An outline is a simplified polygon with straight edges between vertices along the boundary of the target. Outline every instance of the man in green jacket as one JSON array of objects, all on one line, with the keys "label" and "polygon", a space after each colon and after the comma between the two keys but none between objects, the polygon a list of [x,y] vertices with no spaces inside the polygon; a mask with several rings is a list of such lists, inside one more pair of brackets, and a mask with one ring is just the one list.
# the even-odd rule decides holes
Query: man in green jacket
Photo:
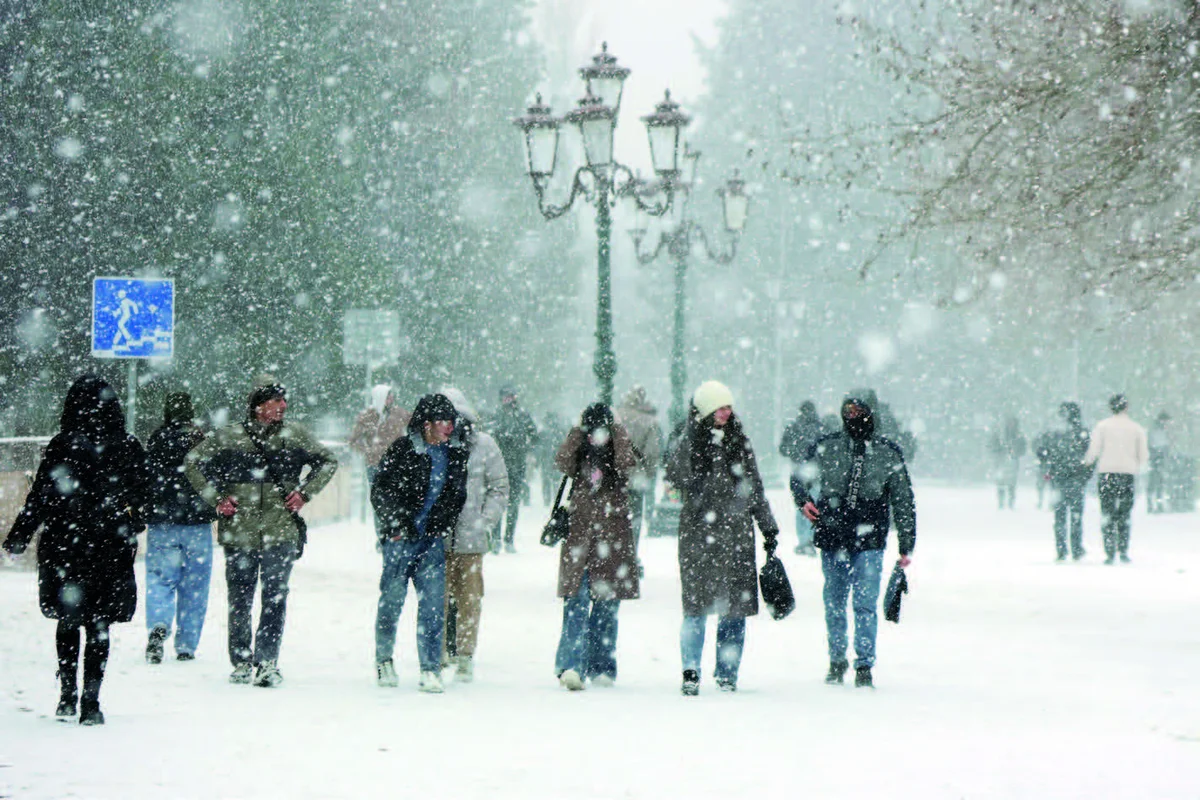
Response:
[{"label": "man in green jacket", "polygon": [[[335,456],[299,424],[284,421],[287,405],[285,388],[271,375],[260,375],[249,396],[247,419],[216,432],[188,454],[185,463],[186,477],[203,499],[217,509],[219,542],[225,549],[229,611],[228,646],[233,669],[230,682],[272,687],[283,682],[277,664],[285,617],[290,573],[303,548],[306,536],[298,511],[329,482],[338,467]],[[251,630],[254,590],[261,579],[261,616],[252,645]]]}]

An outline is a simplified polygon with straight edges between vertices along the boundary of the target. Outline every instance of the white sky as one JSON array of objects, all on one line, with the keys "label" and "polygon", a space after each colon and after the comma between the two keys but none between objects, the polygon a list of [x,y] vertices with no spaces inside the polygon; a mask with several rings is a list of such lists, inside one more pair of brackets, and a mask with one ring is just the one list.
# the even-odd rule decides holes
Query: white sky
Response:
[{"label": "white sky", "polygon": [[626,164],[649,171],[650,159],[645,130],[638,117],[651,113],[667,87],[686,111],[693,108],[705,85],[693,45],[693,34],[709,44],[716,38],[715,22],[725,11],[724,0],[540,0],[534,27],[548,52],[550,94],[555,95],[554,112],[560,115],[569,109],[561,96],[569,93],[571,104],[583,94],[583,85],[575,70],[591,60],[604,40],[619,62],[633,71],[626,83],[616,142],[616,158]]}]

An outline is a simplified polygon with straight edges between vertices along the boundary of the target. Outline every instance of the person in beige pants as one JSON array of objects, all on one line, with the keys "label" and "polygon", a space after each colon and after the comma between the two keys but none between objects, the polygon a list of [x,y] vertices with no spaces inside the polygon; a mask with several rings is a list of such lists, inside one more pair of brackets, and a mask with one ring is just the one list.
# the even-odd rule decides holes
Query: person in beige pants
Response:
[{"label": "person in beige pants", "polygon": [[461,423],[470,451],[467,467],[467,499],[454,534],[447,542],[446,587],[447,621],[454,620],[455,681],[470,682],[474,675],[474,658],[477,642],[484,590],[483,571],[483,556],[489,549],[489,534],[500,521],[508,502],[510,490],[508,472],[499,447],[493,438],[479,427],[477,413],[461,391],[448,386],[441,391],[453,404],[462,418]]}]

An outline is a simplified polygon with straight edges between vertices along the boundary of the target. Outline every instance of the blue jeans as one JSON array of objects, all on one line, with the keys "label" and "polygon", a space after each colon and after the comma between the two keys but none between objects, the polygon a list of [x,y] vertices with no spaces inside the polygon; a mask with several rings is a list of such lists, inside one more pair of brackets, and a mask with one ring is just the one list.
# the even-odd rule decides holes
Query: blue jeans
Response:
[{"label": "blue jeans", "polygon": [[[744,645],[746,625],[744,617],[719,616],[717,628],[716,663],[715,676],[717,681],[736,684]],[[683,670],[695,670],[699,675],[706,630],[707,616],[684,616],[680,637]]]},{"label": "blue jeans", "polygon": [[173,623],[177,621],[174,645],[177,653],[194,654],[198,646],[207,610],[212,566],[213,540],[211,523],[195,525],[149,525],[147,533],[146,571],[146,620],[148,630],[163,626],[170,635]]},{"label": "blue jeans", "polygon": [[562,628],[555,661],[555,672],[560,675],[567,670],[574,670],[586,679],[603,675],[616,679],[617,667],[615,654],[618,629],[619,600],[591,600],[588,575],[585,570],[579,591],[575,596],[564,599]]},{"label": "blue jeans", "polygon": [[834,552],[821,551],[822,570],[825,578],[823,598],[824,602],[830,662],[846,662],[847,645],[847,603],[852,589],[855,621],[855,668],[871,668],[875,662],[875,650],[878,622],[878,609],[884,550],[865,551],[852,555],[843,550]]},{"label": "blue jeans", "polygon": [[421,671],[439,671],[445,615],[446,570],[445,543],[441,537],[421,537],[396,541],[388,540],[383,543],[383,565],[375,629],[377,664],[393,658],[398,623],[406,597],[408,582],[412,582],[418,599],[417,626],[417,651]]}]

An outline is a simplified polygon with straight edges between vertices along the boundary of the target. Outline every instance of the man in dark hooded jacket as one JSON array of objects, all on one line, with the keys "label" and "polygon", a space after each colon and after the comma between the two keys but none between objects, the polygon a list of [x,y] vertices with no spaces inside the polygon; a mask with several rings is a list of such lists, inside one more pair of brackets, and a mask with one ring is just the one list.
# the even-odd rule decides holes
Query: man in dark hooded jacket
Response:
[{"label": "man in dark hooded jacket", "polygon": [[[795,504],[815,526],[814,544],[820,549],[825,580],[824,599],[830,666],[826,683],[841,683],[847,668],[847,603],[852,591],[855,620],[856,687],[872,687],[883,558],[890,524],[893,520],[898,531],[900,564],[908,567],[916,538],[915,500],[901,447],[875,433],[873,411],[865,401],[852,397],[844,400],[841,409],[843,430],[820,438],[810,449],[804,469],[790,480]],[[811,486],[820,485],[820,499],[814,501]]]},{"label": "man in dark hooded jacket", "polygon": [[1062,427],[1045,433],[1038,439],[1038,458],[1043,465],[1053,491],[1054,513],[1054,526],[1057,560],[1062,561],[1067,557],[1068,531],[1072,558],[1081,560],[1086,554],[1082,544],[1082,518],[1084,507],[1085,488],[1093,472],[1092,468],[1082,463],[1090,445],[1090,433],[1082,426],[1080,406],[1072,401],[1060,404],[1059,413],[1063,423]]},{"label": "man in dark hooded jacket", "polygon": [[420,665],[419,690],[436,694],[443,691],[440,668],[445,622],[446,554],[444,537],[453,535],[467,498],[469,448],[456,424],[459,415],[449,399],[440,393],[423,396],[413,411],[407,435],[394,441],[383,457],[370,493],[384,552],[375,630],[377,684],[382,687],[398,686],[393,657],[397,628],[409,582],[413,583],[418,600],[417,648]]}]

